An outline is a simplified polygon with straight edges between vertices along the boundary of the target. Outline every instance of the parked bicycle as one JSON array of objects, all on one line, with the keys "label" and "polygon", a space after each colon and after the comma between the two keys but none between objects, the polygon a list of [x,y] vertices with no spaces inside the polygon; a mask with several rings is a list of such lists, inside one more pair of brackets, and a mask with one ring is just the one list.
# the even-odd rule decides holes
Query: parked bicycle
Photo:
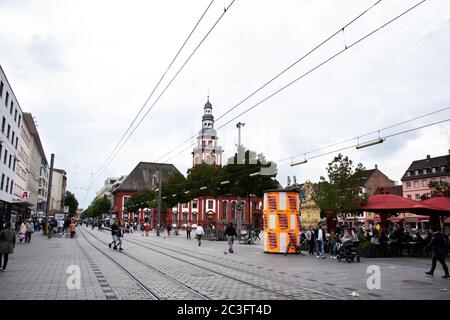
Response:
[{"label": "parked bicycle", "polygon": [[285,255],[287,255],[292,247],[295,247],[295,254],[299,254],[304,256],[308,255],[310,248],[309,242],[305,239],[300,240],[300,241],[297,246],[296,241],[296,239],[294,238],[293,237],[286,248]]}]

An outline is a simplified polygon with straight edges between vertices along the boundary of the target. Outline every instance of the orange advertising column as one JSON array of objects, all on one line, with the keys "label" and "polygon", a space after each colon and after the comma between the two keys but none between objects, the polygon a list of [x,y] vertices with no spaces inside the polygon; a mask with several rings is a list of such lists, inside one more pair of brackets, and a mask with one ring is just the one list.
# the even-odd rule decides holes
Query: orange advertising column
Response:
[{"label": "orange advertising column", "polygon": [[[297,191],[290,191],[276,190],[274,191],[266,191],[264,194],[264,213],[263,217],[264,231],[264,252],[271,253],[285,253],[287,247],[290,241],[293,240],[298,244],[299,224],[299,196]],[[294,253],[296,248],[292,246],[290,249],[290,253]]]}]

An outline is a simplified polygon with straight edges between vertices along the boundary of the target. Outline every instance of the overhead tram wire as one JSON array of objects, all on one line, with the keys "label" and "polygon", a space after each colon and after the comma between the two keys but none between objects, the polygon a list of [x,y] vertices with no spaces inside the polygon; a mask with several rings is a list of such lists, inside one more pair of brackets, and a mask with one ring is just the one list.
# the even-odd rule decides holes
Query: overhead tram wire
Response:
[{"label": "overhead tram wire", "polygon": [[[120,151],[127,142],[131,136],[140,125],[162,96],[167,90],[178,75],[186,65],[195,53],[203,43],[209,35],[217,25],[231,6],[233,5],[236,0],[233,0],[224,11],[216,21],[191,54],[166,86],[162,92],[157,98],[156,100],[147,111],[141,119],[136,126],[130,133],[124,142],[120,146],[115,153],[110,159],[100,172],[96,173],[97,177],[93,181],[92,183],[95,183],[104,171],[115,158]],[[87,189],[90,190],[91,186]]]},{"label": "overhead tram wire", "polygon": [[[227,114],[234,110],[252,97],[281,76],[300,62],[306,58],[335,37],[352,24],[381,2],[383,0],[378,0],[372,5],[366,9],[327,38],[313,48],[290,65],[284,69],[268,81],[254,91],[250,94],[217,118],[216,122],[223,118]],[[155,162],[157,162],[177,149],[181,146],[188,142],[196,136],[194,135],[179,145],[156,160]]]},{"label": "overhead tram wire", "polygon": [[167,90],[171,85],[178,75],[184,68],[196,52],[206,39],[223,17],[236,0],[233,0],[227,8],[216,21],[207,33],[202,39],[196,47],[191,54],[179,69],[154,102],[144,115],[119,148],[116,153],[105,168],[111,163],[132,135],[138,128],[142,122],[153,108],[162,96]]},{"label": "overhead tram wire", "polygon": [[326,149],[339,145],[355,140],[359,138],[365,137],[372,134],[379,133],[382,131],[396,127],[416,120],[435,114],[445,111],[450,109],[450,107],[446,107],[446,108],[439,109],[426,114],[421,115],[401,122],[397,123],[391,125],[377,130],[371,131],[361,135],[345,140],[331,144],[315,149],[305,152],[297,154],[297,155],[286,158],[277,161],[281,162],[295,158],[297,158],[304,155],[309,154]]},{"label": "overhead tram wire", "polygon": [[345,48],[319,64],[302,75],[276,91],[267,97],[265,98],[227,122],[217,129],[218,130],[222,128],[238,118],[239,117],[248,112],[269,99],[290,86],[307,75],[311,73],[328,62],[332,60],[341,54],[348,49],[352,48],[380,30],[397,20],[401,17],[407,13],[411,11],[426,1],[427,0],[422,0],[401,13],[381,26],[379,28],[375,29],[359,39],[348,46],[346,44]]},{"label": "overhead tram wire", "polygon": [[[450,117],[446,119],[442,120],[409,129],[398,132],[380,137],[384,140],[392,137],[404,134],[422,129],[444,123],[450,121]],[[256,169],[252,168],[250,169],[246,169],[242,171],[220,176],[221,177],[214,177],[213,179],[209,179],[211,182],[214,178],[214,182],[221,184],[219,180],[232,180],[249,173],[254,171]],[[358,146],[358,144],[351,144],[353,145],[343,147],[312,156],[307,158],[309,160],[321,157],[338,152],[354,148]],[[282,159],[283,160],[269,161],[277,164],[277,168],[284,167],[290,165],[290,163],[279,165],[279,161],[280,162],[286,161]],[[171,184],[167,184],[166,187],[181,186],[188,185],[188,181],[183,183]],[[192,181],[193,182],[209,185],[204,181],[207,179],[201,179]],[[286,159],[290,159],[294,157],[290,157]]]},{"label": "overhead tram wire", "polygon": [[153,95],[165,77],[167,73],[174,63],[190,38],[208,11],[215,0],[211,0],[211,1],[201,16],[196,23],[194,27],[189,34],[167,67],[157,83],[135,117],[111,152],[108,156],[105,161],[96,172],[96,174],[101,171],[103,167],[109,160],[134,124]]},{"label": "overhead tram wire", "polygon": [[397,20],[423,3],[428,0],[422,0],[401,13],[381,26],[368,33],[362,37],[348,46],[346,44],[345,48],[339,51],[330,57],[323,61],[300,76],[282,87],[271,94],[245,110],[222,125],[216,130],[219,130],[240,117],[258,106],[292,85],[316,70],[330,61],[331,61],[340,55],[344,52],[360,43],[385,27]]},{"label": "overhead tram wire", "polygon": [[328,58],[290,82],[250,107],[220,126],[217,130],[221,129],[240,117],[268,100],[282,91],[286,89],[298,81],[305,77],[319,68],[340,55],[347,50],[355,46],[374,34],[385,27],[397,20],[420,5],[428,0],[422,0],[401,13],[379,27],[373,30],[357,40],[350,45],[345,45],[345,48],[339,51],[330,57]]}]

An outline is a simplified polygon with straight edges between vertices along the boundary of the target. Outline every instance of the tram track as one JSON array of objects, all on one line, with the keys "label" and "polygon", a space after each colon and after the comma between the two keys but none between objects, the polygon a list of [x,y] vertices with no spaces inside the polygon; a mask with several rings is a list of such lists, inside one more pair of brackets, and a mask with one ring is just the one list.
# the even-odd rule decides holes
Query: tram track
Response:
[{"label": "tram track", "polygon": [[[168,251],[176,253],[190,258],[191,259],[203,261],[207,263],[239,272],[246,273],[246,275],[251,275],[266,281],[270,281],[287,286],[293,290],[302,290],[305,292],[323,297],[341,300],[345,300],[344,298],[327,293],[304,287],[284,281],[280,279],[275,279],[250,271],[244,271],[236,267],[226,265],[197,256],[193,257],[185,252],[179,251],[174,248],[170,248],[157,244],[145,241],[146,244]],[[185,263],[216,274],[258,289],[271,292],[277,295],[283,296],[286,299],[295,300],[299,300],[299,298],[293,295],[281,293],[277,291],[269,289],[263,286],[252,283],[221,272],[213,268],[209,268],[205,266],[183,258],[177,257],[172,254],[150,247],[128,237],[125,239],[128,242],[177,260]]]},{"label": "tram track", "polygon": [[[117,266],[131,278],[145,291],[156,300],[163,300],[166,299],[151,289],[117,261],[91,242],[86,236],[82,228],[78,228],[86,241],[103,255],[111,261]],[[143,261],[127,253],[121,252],[121,254],[137,262],[142,265],[151,270],[158,275],[161,276],[170,281],[180,288],[201,299],[202,300],[210,300],[210,298],[187,286],[173,277],[163,272]],[[86,231],[87,234],[101,243],[106,245],[109,243],[106,243],[97,237],[93,235],[88,231]]]}]

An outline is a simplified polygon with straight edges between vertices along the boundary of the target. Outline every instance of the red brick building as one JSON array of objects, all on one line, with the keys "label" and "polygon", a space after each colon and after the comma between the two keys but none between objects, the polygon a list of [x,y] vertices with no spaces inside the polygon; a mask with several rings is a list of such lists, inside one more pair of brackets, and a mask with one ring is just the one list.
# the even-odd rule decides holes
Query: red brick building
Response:
[{"label": "red brick building", "polygon": [[125,205],[130,197],[137,192],[146,189],[153,190],[158,187],[158,180],[160,176],[162,183],[166,182],[170,176],[176,173],[181,174],[176,167],[171,164],[159,163],[140,162],[117,188],[112,191],[114,200],[113,209],[117,219],[134,220],[134,214],[126,212]]}]

